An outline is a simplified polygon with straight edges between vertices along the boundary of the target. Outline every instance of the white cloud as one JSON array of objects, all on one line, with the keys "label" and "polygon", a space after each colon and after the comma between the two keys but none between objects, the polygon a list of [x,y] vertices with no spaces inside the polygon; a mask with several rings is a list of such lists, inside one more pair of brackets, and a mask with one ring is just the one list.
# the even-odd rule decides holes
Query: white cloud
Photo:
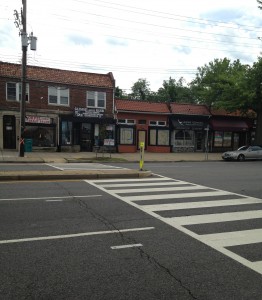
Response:
[{"label": "white cloud", "polygon": [[[33,32],[38,39],[37,52],[28,51],[28,64],[105,73],[112,71],[115,77],[117,85],[124,89],[130,89],[133,83],[140,78],[146,78],[151,84],[151,89],[156,90],[162,85],[163,81],[171,77],[178,79],[182,76],[188,81],[193,78],[197,68],[217,58],[240,59],[242,63],[252,64],[260,54],[261,42],[256,38],[262,35],[261,28],[261,12],[257,7],[257,2],[253,0],[222,0],[218,1],[202,0],[172,0],[134,0],[130,2],[124,2],[120,0],[64,0],[62,4],[52,0],[39,1],[35,0],[27,0],[27,33]],[[2,0],[0,4],[0,50],[1,60],[13,62],[19,62],[21,58],[21,44],[17,29],[14,24],[13,10],[20,12],[21,0]]]}]

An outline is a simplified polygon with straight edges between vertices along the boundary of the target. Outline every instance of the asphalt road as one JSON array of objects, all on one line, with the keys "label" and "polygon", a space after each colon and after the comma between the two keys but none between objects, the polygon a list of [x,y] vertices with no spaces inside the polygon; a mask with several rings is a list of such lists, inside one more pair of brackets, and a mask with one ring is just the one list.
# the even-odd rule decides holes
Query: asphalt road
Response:
[{"label": "asphalt road", "polygon": [[[171,226],[166,223],[166,210],[156,214],[150,210],[151,197],[162,197],[171,192],[153,190],[149,192],[142,191],[136,194],[138,188],[154,188],[162,182],[157,177],[154,181],[145,183],[131,179],[126,181],[60,181],[5,183],[0,183],[0,291],[1,299],[230,299],[261,299],[262,289],[262,275],[222,252],[195,238],[194,234],[203,235],[226,231],[223,223],[216,222],[208,226],[201,224],[185,225],[183,230],[178,226]],[[261,198],[261,162],[229,163],[217,162],[202,163],[146,164],[145,167],[161,175],[176,179],[173,181],[163,178],[165,183],[180,186],[182,181],[186,181],[185,186],[191,188],[191,183],[203,193],[208,192],[213,188],[240,194]],[[251,261],[261,261],[261,243],[230,250]],[[244,222],[231,222],[231,231],[262,228],[261,217]],[[130,200],[135,194],[142,197],[139,202]],[[123,165],[117,164],[118,167],[138,167],[131,164]],[[189,208],[183,212],[188,216],[193,208]],[[258,201],[256,211],[262,211]]]}]

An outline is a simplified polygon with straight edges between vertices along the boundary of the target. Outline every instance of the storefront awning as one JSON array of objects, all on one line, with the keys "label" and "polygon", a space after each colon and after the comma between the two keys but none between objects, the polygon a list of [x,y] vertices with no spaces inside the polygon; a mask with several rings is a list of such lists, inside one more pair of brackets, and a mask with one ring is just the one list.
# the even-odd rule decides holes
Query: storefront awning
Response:
[{"label": "storefront awning", "polygon": [[249,127],[248,126],[246,122],[242,120],[224,120],[212,119],[211,121],[210,119],[210,124],[213,130],[222,131],[235,131],[233,132],[247,131]]}]

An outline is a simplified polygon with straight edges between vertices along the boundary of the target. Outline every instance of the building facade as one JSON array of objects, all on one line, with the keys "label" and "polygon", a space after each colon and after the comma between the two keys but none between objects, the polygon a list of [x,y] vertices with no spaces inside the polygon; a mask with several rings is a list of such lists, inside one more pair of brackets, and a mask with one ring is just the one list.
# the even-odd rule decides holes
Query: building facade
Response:
[{"label": "building facade", "polygon": [[170,141],[169,118],[170,112],[166,103],[157,103],[132,100],[115,99],[115,117],[117,124],[117,144],[118,152],[135,152],[139,150],[140,142],[144,143],[145,150],[149,152],[153,152],[166,153],[170,152]]},{"label": "building facade", "polygon": [[[25,115],[25,138],[32,140],[33,148],[35,149],[52,148],[61,151],[91,151],[94,145],[100,145],[110,138],[111,140],[115,140],[115,124],[113,111],[114,103],[114,95],[115,81],[112,73],[102,74],[90,73],[39,67],[35,66],[27,66],[27,73]],[[21,65],[3,62],[0,63],[0,149],[19,149],[20,123],[21,79]]]},{"label": "building facade", "polygon": [[208,132],[207,132],[209,120],[211,116],[210,112],[207,107],[208,106],[202,105],[187,104],[177,103],[170,103],[170,109],[171,113],[170,122],[171,138],[172,152],[186,152],[205,151],[206,144],[208,137]]}]

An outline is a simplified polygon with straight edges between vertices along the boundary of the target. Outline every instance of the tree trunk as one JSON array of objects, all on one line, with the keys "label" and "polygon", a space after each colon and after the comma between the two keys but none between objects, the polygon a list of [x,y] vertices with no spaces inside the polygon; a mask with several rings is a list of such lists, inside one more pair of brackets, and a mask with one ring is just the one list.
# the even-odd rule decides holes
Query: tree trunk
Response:
[{"label": "tree trunk", "polygon": [[261,108],[258,112],[257,110],[257,120],[256,129],[255,138],[255,142],[257,145],[261,145],[262,147],[262,110]]}]

